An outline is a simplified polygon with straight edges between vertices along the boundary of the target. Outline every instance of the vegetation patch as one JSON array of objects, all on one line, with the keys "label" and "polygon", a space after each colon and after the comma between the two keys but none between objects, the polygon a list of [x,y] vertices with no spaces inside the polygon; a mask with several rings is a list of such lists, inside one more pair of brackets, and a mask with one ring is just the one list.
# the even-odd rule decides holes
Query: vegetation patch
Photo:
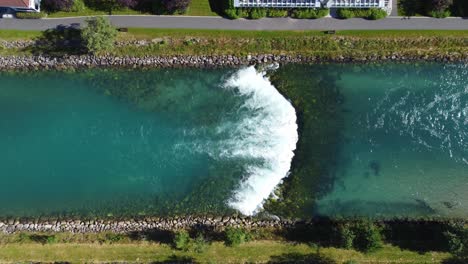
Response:
[{"label": "vegetation patch", "polygon": [[46,17],[46,14],[45,14],[41,12],[19,12],[15,14],[16,18],[21,19],[40,19]]},{"label": "vegetation patch", "polygon": [[415,0],[398,0],[398,11],[399,15],[408,16],[430,16],[438,18],[444,18],[450,16],[459,16],[464,17],[468,16],[468,1],[462,0],[429,0],[425,1]]},{"label": "vegetation patch", "polygon": [[371,8],[367,9],[363,8],[339,8],[341,9],[337,9],[337,16],[342,19],[359,18],[363,18],[371,20],[376,20],[385,18],[387,15],[386,11],[379,8]]}]

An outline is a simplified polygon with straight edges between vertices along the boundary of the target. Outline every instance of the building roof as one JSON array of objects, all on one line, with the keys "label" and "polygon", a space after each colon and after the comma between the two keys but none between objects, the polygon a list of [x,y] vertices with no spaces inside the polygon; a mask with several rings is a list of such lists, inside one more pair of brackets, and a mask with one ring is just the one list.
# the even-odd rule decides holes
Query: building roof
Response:
[{"label": "building roof", "polygon": [[28,8],[29,6],[29,0],[0,0],[0,6],[7,7],[11,7]]}]

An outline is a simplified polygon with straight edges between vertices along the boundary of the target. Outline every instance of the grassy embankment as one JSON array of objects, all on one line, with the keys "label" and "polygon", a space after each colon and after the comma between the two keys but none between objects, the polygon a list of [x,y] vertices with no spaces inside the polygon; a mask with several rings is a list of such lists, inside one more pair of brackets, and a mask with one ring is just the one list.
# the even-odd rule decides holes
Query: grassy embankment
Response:
[{"label": "grassy embankment", "polygon": [[[275,54],[313,56],[326,59],[331,59],[340,57],[361,58],[369,55],[382,56],[387,56],[397,53],[404,55],[423,55],[432,56],[452,54],[466,57],[468,53],[468,31],[410,31],[394,30],[372,31],[339,31],[333,35],[327,35],[320,31],[241,31],[170,29],[150,29],[130,28],[128,33],[119,33],[118,40],[152,40],[153,44],[141,47],[131,46],[120,47],[108,52],[112,55],[121,56],[127,55],[138,56],[216,55],[232,55],[245,56],[249,54]],[[0,35],[0,40],[35,39],[42,34],[37,31],[19,31],[1,30]],[[31,49],[22,50],[18,49],[5,49],[0,47],[0,55],[27,55],[32,53]]]},{"label": "grassy embankment", "polygon": [[[331,248],[319,248],[313,245],[267,240],[249,242],[236,247],[227,247],[221,242],[212,242],[203,253],[186,252],[173,249],[169,244],[144,241],[133,241],[126,239],[116,242],[102,242],[103,234],[63,234],[56,234],[57,239],[52,242],[41,243],[36,241],[12,242],[21,240],[20,235],[1,235],[0,241],[0,262],[24,262],[28,261],[39,262],[53,262],[57,261],[72,262],[173,262],[232,263],[238,263],[253,262],[257,263],[289,261],[304,261],[300,263],[340,264],[352,260],[362,264],[369,263],[441,263],[450,257],[449,253],[433,252],[420,253],[404,250],[388,245],[376,252],[366,254],[351,250]],[[68,242],[60,241],[72,239]]]}]

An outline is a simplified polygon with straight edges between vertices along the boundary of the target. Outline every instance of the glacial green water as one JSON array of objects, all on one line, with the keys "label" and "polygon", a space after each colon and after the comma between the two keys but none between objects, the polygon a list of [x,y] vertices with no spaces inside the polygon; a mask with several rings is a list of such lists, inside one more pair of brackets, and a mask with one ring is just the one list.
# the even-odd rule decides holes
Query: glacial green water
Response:
[{"label": "glacial green water", "polygon": [[57,72],[0,74],[0,145],[3,149],[0,153],[0,215],[72,214],[85,215],[133,215],[220,212],[237,209],[246,214],[252,214],[288,171],[297,139],[297,131],[294,108],[253,67],[241,70],[214,70],[90,71],[74,73],[61,73]]},{"label": "glacial green water", "polygon": [[[334,147],[335,151],[332,157],[318,157],[320,161],[327,160],[328,166],[324,174],[329,175],[328,182],[322,183],[331,185],[321,194],[314,209],[315,214],[334,216],[343,216],[366,215],[375,217],[414,216],[437,216],[468,217],[468,65],[428,64],[342,65],[333,65],[311,66],[300,73],[306,76],[313,76],[318,73],[331,74],[334,81],[327,87],[313,88],[316,95],[328,89],[336,89],[334,105],[337,109],[334,119],[329,121],[329,127],[339,123],[336,144],[323,147]],[[312,146],[307,152],[314,151]],[[312,88],[302,87],[308,90]]]},{"label": "glacial green water", "polygon": [[299,210],[306,215],[330,215],[412,216],[431,215],[467,217],[468,211],[468,65],[421,64],[341,65],[290,65],[281,67],[274,73],[275,85],[281,78],[280,94],[270,82],[253,68],[229,69],[92,70],[75,72],[0,73],[0,216],[58,215],[161,215],[191,213],[222,213],[238,211],[248,215],[260,212],[264,200],[286,176],[287,186],[284,197],[291,197],[282,211],[270,205],[274,213]]}]

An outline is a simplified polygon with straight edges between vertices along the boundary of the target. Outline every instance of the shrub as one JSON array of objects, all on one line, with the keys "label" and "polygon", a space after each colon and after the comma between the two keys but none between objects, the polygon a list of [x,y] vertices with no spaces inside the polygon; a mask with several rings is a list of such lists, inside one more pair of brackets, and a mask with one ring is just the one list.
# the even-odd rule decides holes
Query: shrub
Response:
[{"label": "shrub", "polygon": [[187,231],[183,230],[181,231],[179,231],[175,234],[173,242],[175,248],[179,250],[188,251],[190,250],[191,244],[191,239]]},{"label": "shrub", "polygon": [[371,8],[370,10],[369,8],[369,13],[367,17],[368,19],[372,20],[376,20],[385,18],[387,16],[387,12],[385,10],[378,8]]},{"label": "shrub", "polygon": [[352,249],[353,247],[353,242],[355,238],[356,237],[354,233],[351,229],[349,225],[345,224],[338,226],[338,242],[340,247],[347,249]]},{"label": "shrub", "polygon": [[71,0],[42,0],[41,3],[42,8],[45,10],[53,12],[60,11],[70,11],[74,3],[73,2],[75,1]]},{"label": "shrub", "polygon": [[81,12],[85,10],[86,8],[86,6],[83,0],[74,0],[72,7],[71,6],[71,11],[74,12]]},{"label": "shrub", "polygon": [[171,14],[178,13],[184,13],[187,9],[191,1],[192,0],[162,0],[162,5],[165,10],[166,11]]},{"label": "shrub", "polygon": [[15,14],[16,18],[21,19],[40,19],[46,17],[46,15],[44,13],[40,12],[19,12]]},{"label": "shrub", "polygon": [[451,14],[450,10],[447,10],[443,11],[433,11],[429,12],[429,14],[431,17],[438,18],[445,18],[450,16]]},{"label": "shrub", "polygon": [[57,239],[55,235],[49,235],[51,236],[47,236],[46,243],[50,245],[50,244],[54,244],[57,243]]},{"label": "shrub", "polygon": [[224,13],[227,18],[232,19],[237,19],[240,17],[237,14],[237,10],[234,8],[231,8],[224,10]]},{"label": "shrub", "polygon": [[88,51],[94,53],[102,51],[111,50],[113,47],[115,39],[117,35],[117,30],[112,26],[108,20],[103,17],[95,17],[87,20],[87,26],[81,30],[81,35],[82,39]]},{"label": "shrub", "polygon": [[342,8],[337,10],[337,16],[342,19],[357,18],[364,18],[372,20],[375,20],[385,18],[387,15],[386,11],[382,9],[378,8],[368,8],[370,9],[364,8]]},{"label": "shrub", "polygon": [[240,18],[248,18],[250,15],[250,13],[248,9],[240,8],[238,8],[236,9],[237,13],[237,17]]},{"label": "shrub", "polygon": [[29,235],[25,233],[20,233],[18,237],[18,241],[19,243],[23,243],[30,242],[31,240],[31,239],[30,235]]},{"label": "shrub", "polygon": [[251,19],[258,19],[266,17],[267,13],[266,9],[262,8],[254,8],[250,10],[249,17]]},{"label": "shrub", "polygon": [[374,223],[367,221],[357,223],[353,231],[356,237],[353,241],[353,247],[360,251],[366,252],[371,252],[375,251],[383,246],[382,237],[379,229]]},{"label": "shrub", "polygon": [[433,0],[431,1],[432,5],[432,10],[438,12],[443,12],[447,10],[453,3],[453,0]]},{"label": "shrub", "polygon": [[339,10],[338,8],[336,15],[337,13],[338,18],[344,19],[348,19],[356,17],[355,16],[355,14],[352,9],[344,8],[340,8]]},{"label": "shrub", "polygon": [[121,241],[126,237],[122,234],[110,233],[106,233],[105,236],[105,241],[109,242],[111,244]]},{"label": "shrub", "polygon": [[193,247],[195,252],[200,253],[201,253],[205,252],[208,246],[208,243],[202,234],[200,234],[195,238],[194,242],[193,240],[194,245]]},{"label": "shrub", "polygon": [[294,18],[301,19],[315,19],[324,17],[328,15],[329,14],[329,10],[325,8],[319,8],[317,9],[297,9],[293,10],[292,15],[290,15]]},{"label": "shrub", "polygon": [[284,9],[280,9],[272,8],[273,9],[268,9],[267,12],[266,16],[269,17],[287,17],[288,15],[288,11]]},{"label": "shrub", "polygon": [[250,240],[250,236],[248,232],[243,229],[239,228],[227,228],[225,232],[225,244],[232,247],[237,246],[246,242]]}]

